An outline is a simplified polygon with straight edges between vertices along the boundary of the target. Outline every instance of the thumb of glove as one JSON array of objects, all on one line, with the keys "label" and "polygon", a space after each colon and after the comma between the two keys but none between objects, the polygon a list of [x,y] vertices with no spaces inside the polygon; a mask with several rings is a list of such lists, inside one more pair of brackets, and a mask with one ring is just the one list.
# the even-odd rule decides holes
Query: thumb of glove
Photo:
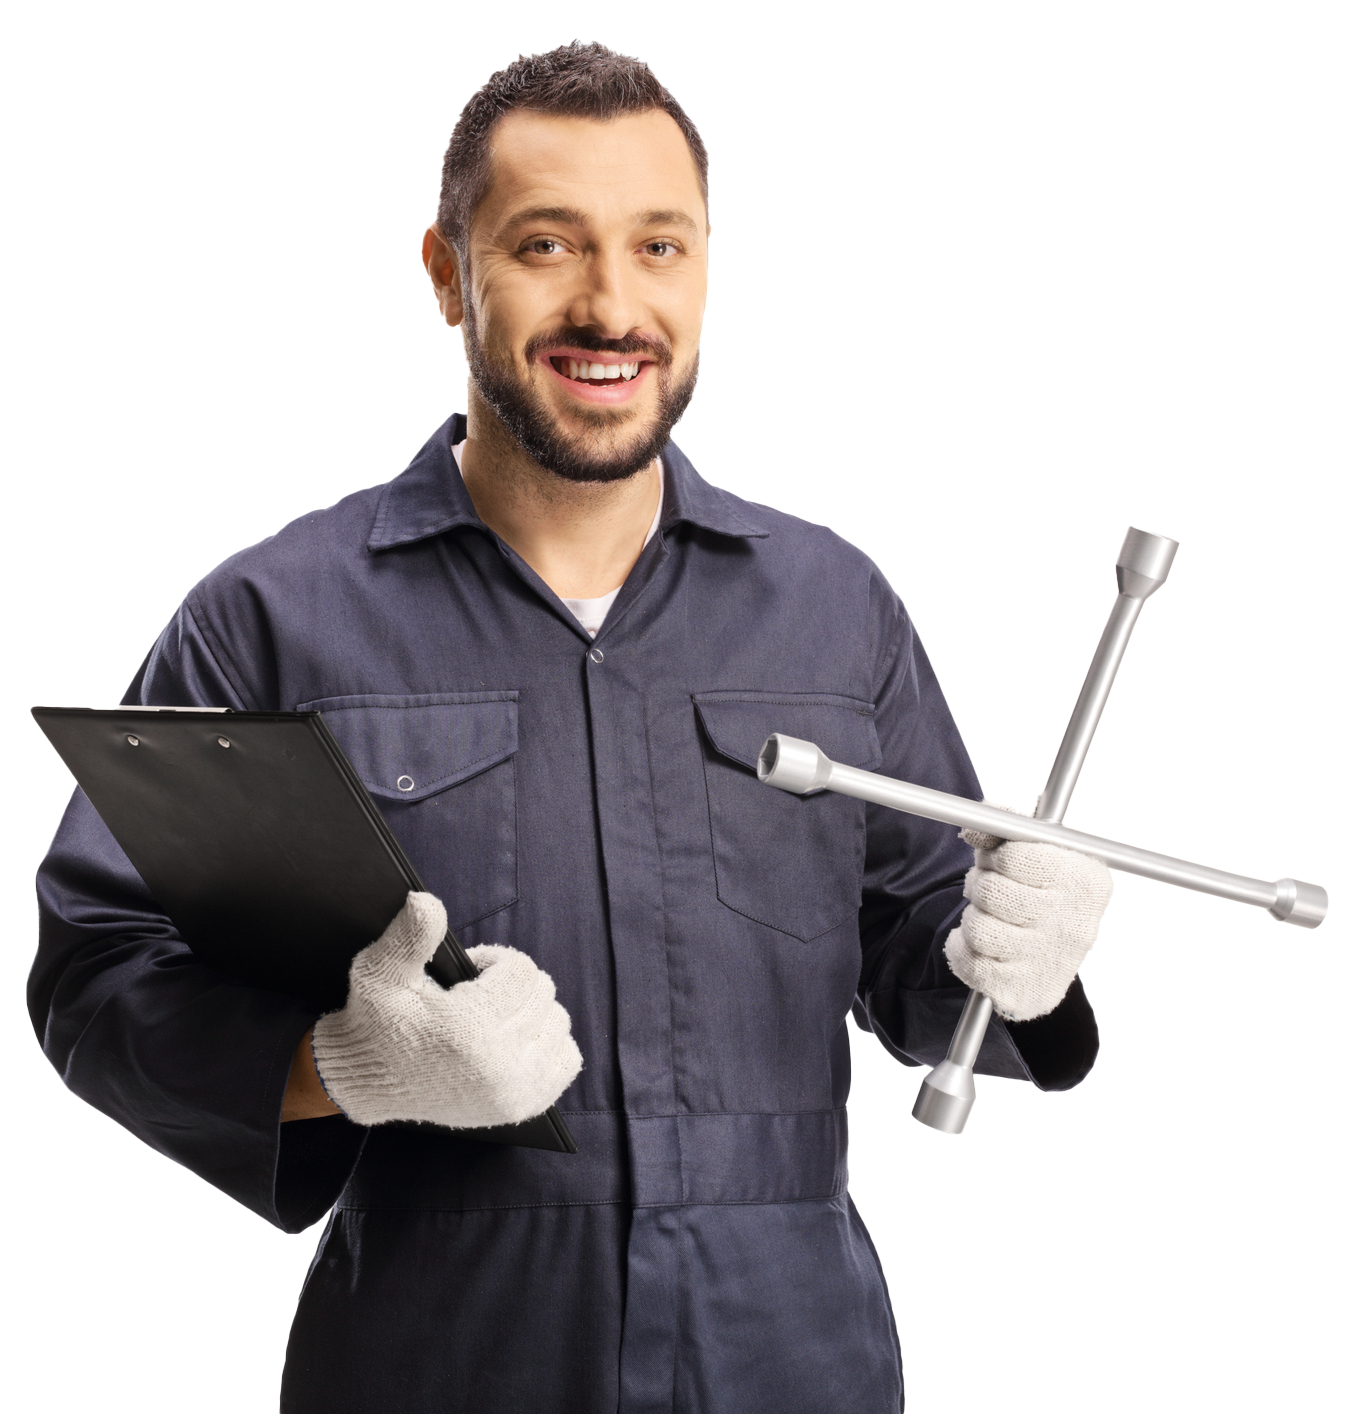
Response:
[{"label": "thumb of glove", "polygon": [[426,892],[410,891],[405,904],[375,943],[367,951],[374,971],[390,984],[417,990],[423,987],[426,975],[424,969],[437,950],[447,931],[446,911],[438,898]]}]

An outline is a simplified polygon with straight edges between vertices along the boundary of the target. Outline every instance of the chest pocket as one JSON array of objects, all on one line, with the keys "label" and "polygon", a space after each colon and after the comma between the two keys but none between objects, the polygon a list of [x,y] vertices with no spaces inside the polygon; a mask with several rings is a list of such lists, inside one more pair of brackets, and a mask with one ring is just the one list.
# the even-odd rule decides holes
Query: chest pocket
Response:
[{"label": "chest pocket", "polygon": [[873,770],[882,761],[869,703],[835,695],[725,691],[693,695],[701,729],[717,896],[730,909],[807,942],[854,918],[859,908],[865,847],[865,807],[863,803],[828,791],[801,798],[760,784],[755,771],[759,752],[768,735],[779,732],[816,742],[833,760]]},{"label": "chest pocket", "polygon": [[406,696],[370,695],[331,698],[300,704],[298,710],[319,710],[428,888],[443,901],[454,931],[514,903],[517,896],[517,860],[515,756],[518,744],[518,693],[514,691]]}]

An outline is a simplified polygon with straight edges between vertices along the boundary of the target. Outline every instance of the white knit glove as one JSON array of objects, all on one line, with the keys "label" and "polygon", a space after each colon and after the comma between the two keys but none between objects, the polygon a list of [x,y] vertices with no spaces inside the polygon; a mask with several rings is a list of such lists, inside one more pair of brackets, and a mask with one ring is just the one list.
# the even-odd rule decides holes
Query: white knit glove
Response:
[{"label": "white knit glove", "polygon": [[582,1068],[582,1057],[570,1033],[570,1017],[555,999],[553,980],[523,953],[509,947],[481,946],[468,950],[481,975],[446,990],[423,970],[446,934],[446,916],[442,903],[430,893],[411,892],[405,905],[379,939],[358,953],[351,963],[346,1006],[317,1020],[313,1032],[313,1054],[325,1091],[353,1122],[368,1126],[396,1120],[425,1121],[453,1128],[478,1128],[518,1122],[542,1113],[557,1099]]},{"label": "white knit glove", "polygon": [[1096,938],[1099,922],[1112,893],[1111,874],[1103,861],[1049,844],[1005,841],[1000,837],[967,829],[960,836],[975,849],[975,865],[966,875],[964,893],[970,903],[945,943],[945,954],[952,971],[963,983],[989,997],[1005,1020],[1024,1021],[1050,1013],[1062,1000]]}]

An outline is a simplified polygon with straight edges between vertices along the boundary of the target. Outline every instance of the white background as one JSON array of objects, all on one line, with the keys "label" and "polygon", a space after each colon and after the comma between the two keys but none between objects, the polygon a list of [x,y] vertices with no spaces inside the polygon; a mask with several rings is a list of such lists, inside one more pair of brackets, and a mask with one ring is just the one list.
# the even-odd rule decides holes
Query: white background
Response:
[{"label": "white background", "polygon": [[1248,874],[1312,878],[1330,887],[1333,913],[1317,934],[1277,924],[1261,912],[1123,876],[1085,977],[1102,1025],[1103,1054],[1089,1081],[1067,1096],[989,1080],[964,1137],[939,1136],[908,1119],[918,1077],[857,1036],[852,1189],[878,1244],[900,1316],[911,1413],[1351,1409],[1352,925],[1350,622],[1355,359],[1354,11],[1342,3],[1069,3],[590,6],[231,4],[36,4],[12,13],[3,39],[6,610],[3,1055],[7,1157],[4,1393],[10,1408],[240,1411],[272,1408],[291,1309],[315,1240],[276,1232],[67,1094],[35,1045],[20,999],[35,935],[31,880],[71,782],[25,713],[31,703],[112,705],[188,587],[221,559],[306,510],[395,475],[463,395],[460,341],[440,323],[417,256],[448,133],[471,91],[511,58],[581,36],[645,57],[697,121],[711,150],[712,282],[700,391],[676,438],[709,480],[833,526],[880,562],[913,611],[991,798],[1031,808],[1114,595],[1113,562],[1128,523],[1183,542],[1168,586],[1146,607],[1069,815],[1070,824]]}]

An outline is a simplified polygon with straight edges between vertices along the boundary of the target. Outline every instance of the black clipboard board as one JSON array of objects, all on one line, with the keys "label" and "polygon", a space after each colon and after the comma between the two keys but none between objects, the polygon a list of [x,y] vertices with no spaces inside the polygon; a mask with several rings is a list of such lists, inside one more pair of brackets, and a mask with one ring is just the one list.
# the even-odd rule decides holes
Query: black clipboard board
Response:
[{"label": "black clipboard board", "polygon": [[[32,714],[183,939],[206,965],[247,983],[302,998],[324,1011],[343,1006],[351,957],[380,935],[412,890],[424,890],[417,873],[318,712],[237,712],[228,710],[124,707],[110,710],[34,707]],[[555,1107],[518,1125],[456,1131],[465,1138],[570,1153],[579,1149]],[[478,971],[450,929],[427,970],[444,987],[472,979]]]}]

